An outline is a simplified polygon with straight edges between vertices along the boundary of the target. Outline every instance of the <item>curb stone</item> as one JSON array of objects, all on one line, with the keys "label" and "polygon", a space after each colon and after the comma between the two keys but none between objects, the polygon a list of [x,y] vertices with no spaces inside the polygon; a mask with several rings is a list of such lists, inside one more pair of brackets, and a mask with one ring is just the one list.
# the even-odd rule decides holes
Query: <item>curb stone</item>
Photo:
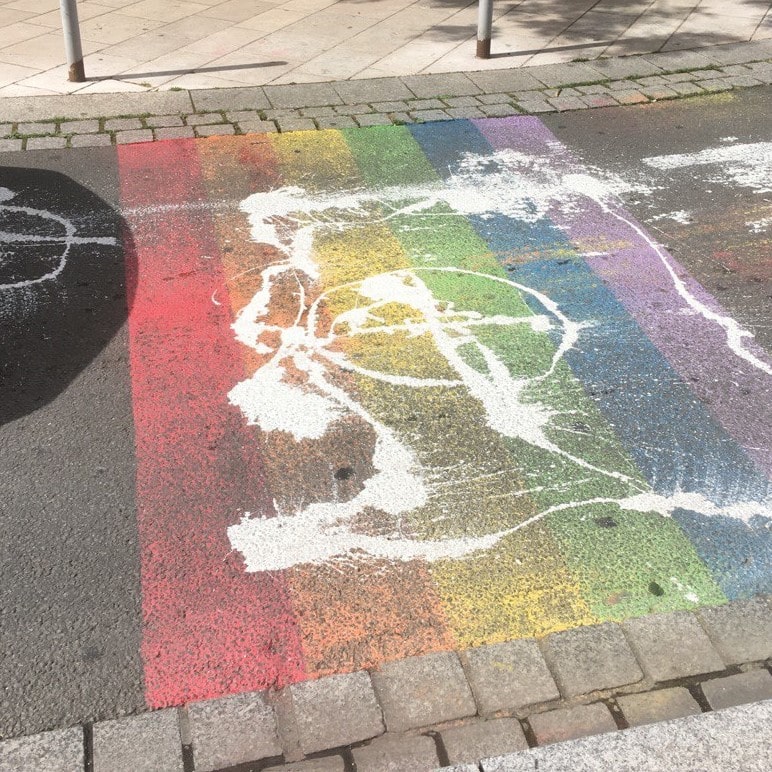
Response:
[{"label": "curb stone", "polygon": [[[569,630],[538,641],[528,639],[406,658],[375,670],[328,676],[288,686],[282,691],[231,696],[93,724],[93,751],[84,749],[84,728],[76,727],[0,742],[0,772],[123,772],[189,772],[193,769],[213,771],[254,763],[267,772],[338,772],[349,768],[353,758],[360,772],[391,769],[417,771],[451,764],[464,765],[470,757],[500,756],[515,749],[674,718],[772,698],[772,660],[758,657],[771,652],[764,626],[746,640],[742,631],[769,624],[770,595],[751,600]],[[658,661],[668,650],[675,665],[660,671]],[[183,747],[192,761],[185,767]],[[651,674],[640,681],[641,671]]]},{"label": "curb stone", "polygon": [[323,83],[110,94],[82,94],[0,98],[0,152],[67,147],[71,148],[207,136],[375,126],[461,118],[496,117],[641,104],[772,84],[772,39],[751,43],[722,45],[699,51],[681,51],[500,70],[391,77]]}]

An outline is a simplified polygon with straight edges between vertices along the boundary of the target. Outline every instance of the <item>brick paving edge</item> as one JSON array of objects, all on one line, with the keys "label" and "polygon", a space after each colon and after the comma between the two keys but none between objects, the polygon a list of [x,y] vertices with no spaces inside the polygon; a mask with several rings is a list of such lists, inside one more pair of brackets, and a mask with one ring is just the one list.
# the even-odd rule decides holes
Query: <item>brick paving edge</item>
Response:
[{"label": "brick paving edge", "polygon": [[[141,113],[87,117],[48,116],[37,120],[7,120],[3,116],[3,105],[23,98],[0,99],[0,152],[97,146],[200,137],[390,125],[462,118],[504,117],[647,103],[706,95],[743,88],[772,84],[772,40],[689,51],[503,70],[349,81],[193,91],[185,92],[191,110],[174,113]],[[74,95],[65,98],[72,104],[90,105],[85,112],[98,110],[100,95]],[[46,97],[28,98],[28,104],[41,104]],[[115,104],[114,93],[107,104]]]},{"label": "brick paving edge", "polygon": [[0,742],[0,772],[35,772],[44,757],[49,769],[94,772],[212,772],[249,763],[250,769],[318,772],[378,769],[384,758],[399,758],[404,767],[417,770],[467,764],[516,750],[772,698],[772,594],[747,600],[571,629],[538,639],[524,639],[454,652],[439,652],[403,659],[380,667],[298,683],[278,691],[237,695]]}]

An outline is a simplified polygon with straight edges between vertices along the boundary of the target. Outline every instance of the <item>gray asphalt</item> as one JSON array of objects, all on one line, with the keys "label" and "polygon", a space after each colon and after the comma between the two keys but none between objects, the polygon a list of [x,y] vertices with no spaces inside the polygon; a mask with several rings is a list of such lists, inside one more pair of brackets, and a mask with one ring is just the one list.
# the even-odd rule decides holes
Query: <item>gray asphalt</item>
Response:
[{"label": "gray asphalt", "polygon": [[[127,301],[122,250],[111,246],[80,245],[77,260],[70,260],[54,295],[34,290],[1,294],[0,389],[0,626],[1,738],[134,712],[144,707],[141,659],[139,556],[134,498],[134,450],[126,331]],[[629,208],[768,349],[772,346],[769,322],[771,236],[748,237],[747,217],[770,210],[770,196],[748,188],[712,184],[701,170],[656,171],[641,160],[654,155],[693,152],[724,145],[728,136],[738,143],[771,141],[772,88],[756,88],[724,95],[638,107],[601,109],[546,117],[545,122],[573,151],[595,167],[656,188],[650,193],[624,193]],[[0,155],[0,186],[14,189],[32,183],[39,206],[72,219],[80,233],[121,238],[122,220],[117,212],[118,182],[113,148]],[[662,216],[682,209],[690,214],[691,226]],[[23,169],[48,170],[42,177]]]}]

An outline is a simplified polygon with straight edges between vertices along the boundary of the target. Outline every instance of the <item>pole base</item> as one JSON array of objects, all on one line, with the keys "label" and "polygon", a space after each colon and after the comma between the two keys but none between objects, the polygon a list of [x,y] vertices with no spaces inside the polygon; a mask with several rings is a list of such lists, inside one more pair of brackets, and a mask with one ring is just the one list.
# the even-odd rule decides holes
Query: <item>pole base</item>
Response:
[{"label": "pole base", "polygon": [[476,53],[477,58],[485,59],[489,59],[491,54],[490,50],[491,48],[491,40],[492,39],[488,38],[483,40],[477,40]]},{"label": "pole base", "polygon": [[85,82],[86,78],[85,76],[84,63],[83,58],[69,66],[68,75],[68,80],[71,82]]}]

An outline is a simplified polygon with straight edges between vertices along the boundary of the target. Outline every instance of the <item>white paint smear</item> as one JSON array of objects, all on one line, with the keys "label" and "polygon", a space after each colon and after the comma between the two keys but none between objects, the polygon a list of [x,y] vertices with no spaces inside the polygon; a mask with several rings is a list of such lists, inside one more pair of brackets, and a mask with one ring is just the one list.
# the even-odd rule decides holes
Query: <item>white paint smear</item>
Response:
[{"label": "white paint smear", "polygon": [[658,215],[650,218],[650,221],[654,222],[667,219],[682,224],[687,225],[692,222],[692,217],[690,213],[684,210],[675,211]]},{"label": "white paint smear", "polygon": [[[537,397],[567,353],[578,345],[587,325],[572,320],[549,296],[509,279],[449,266],[431,266],[431,256],[413,256],[425,264],[381,273],[324,290],[311,302],[306,293],[319,281],[319,269],[314,260],[314,238],[366,224],[389,223],[395,228],[414,229],[410,217],[435,218],[438,229],[446,217],[504,215],[530,224],[547,215],[556,202],[564,212],[579,216],[591,201],[625,224],[653,250],[665,266],[689,313],[699,314],[725,330],[729,350],[767,372],[769,367],[743,347],[747,334],[734,321],[702,305],[679,278],[667,255],[636,225],[621,213],[616,193],[622,186],[586,173],[559,173],[546,160],[507,150],[483,157],[467,156],[445,183],[316,194],[293,186],[253,195],[242,202],[255,241],[274,247],[278,260],[260,271],[260,286],[232,324],[236,338],[265,358],[254,374],[233,388],[228,397],[249,422],[265,430],[286,432],[297,440],[321,438],[341,417],[355,415],[374,430],[373,474],[351,500],[318,502],[267,518],[247,513],[227,530],[230,542],[243,555],[248,571],[277,570],[305,563],[367,556],[395,560],[462,558],[493,546],[504,537],[551,514],[601,504],[669,517],[680,506],[707,515],[726,515],[748,521],[756,514],[770,515],[769,506],[746,502],[722,509],[701,494],[655,495],[643,483],[615,470],[601,468],[566,450],[553,437],[557,412]],[[595,476],[609,478],[629,491],[625,496],[564,502],[545,509],[525,521],[494,533],[436,540],[404,535],[403,519],[430,501],[436,471],[422,465],[406,438],[373,416],[329,375],[339,369],[408,389],[439,387],[464,390],[480,404],[481,418],[490,430],[542,450]],[[349,358],[337,343],[342,338],[362,338],[375,335],[428,336],[453,375],[436,378],[370,370]],[[467,311],[433,296],[428,278],[439,273],[498,285],[496,290],[529,297],[539,310],[518,316]],[[480,328],[521,326],[529,335],[549,335],[554,354],[541,373],[529,377],[512,375],[507,365],[475,332]],[[283,327],[270,322],[273,295],[280,281],[294,284],[297,309],[293,322]],[[372,534],[355,524],[364,511],[384,512],[393,524],[392,532]],[[348,307],[329,320],[325,312],[343,295]],[[386,322],[388,306],[404,309],[397,323]],[[461,353],[476,350],[476,367]]]},{"label": "white paint smear", "polygon": [[768,218],[764,218],[754,221],[746,222],[746,225],[752,234],[759,234],[767,232],[772,224],[772,217]]},{"label": "white paint smear", "polygon": [[667,170],[700,166],[717,167],[710,176],[711,181],[726,184],[732,182],[741,186],[751,188],[758,193],[772,192],[772,141],[742,144],[734,144],[724,147],[710,148],[696,153],[655,156],[642,159],[644,163],[658,169]]}]

